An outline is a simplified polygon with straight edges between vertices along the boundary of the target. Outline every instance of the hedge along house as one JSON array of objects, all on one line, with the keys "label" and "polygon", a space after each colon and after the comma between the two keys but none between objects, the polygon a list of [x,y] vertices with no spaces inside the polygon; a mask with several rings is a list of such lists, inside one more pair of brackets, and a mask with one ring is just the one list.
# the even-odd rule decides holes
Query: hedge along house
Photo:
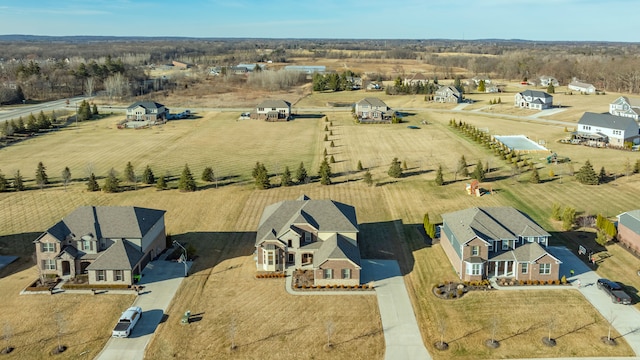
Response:
[{"label": "hedge along house", "polygon": [[331,200],[312,200],[304,195],[296,200],[278,202],[265,208],[257,230],[255,258],[257,271],[278,272],[291,269],[313,270],[315,285],[356,285],[360,283],[361,260],[358,245],[358,229],[355,207]]},{"label": "hedge along house", "polygon": [[478,280],[494,277],[504,277],[519,280],[557,280],[559,275],[560,261],[545,250],[549,242],[550,235],[526,215],[511,207],[476,207],[442,215],[443,221],[441,228],[441,245],[459,277],[466,281]]},{"label": "hedge along house", "polygon": [[140,274],[145,266],[166,248],[166,239],[164,217],[165,211],[153,209],[134,207],[87,206],[78,208],[47,230],[35,240],[37,263],[43,275],[49,274],[64,278],[70,278],[87,273],[89,284],[133,284],[135,275]]}]

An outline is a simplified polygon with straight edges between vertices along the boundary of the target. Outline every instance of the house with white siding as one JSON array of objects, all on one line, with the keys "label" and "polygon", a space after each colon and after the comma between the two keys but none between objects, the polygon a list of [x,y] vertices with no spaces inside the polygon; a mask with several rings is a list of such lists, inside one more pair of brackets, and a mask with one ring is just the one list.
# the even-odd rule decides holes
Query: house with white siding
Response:
[{"label": "house with white siding", "polygon": [[622,96],[612,102],[610,105],[609,113],[614,115],[632,118],[638,122],[640,119],[640,99],[630,98]]},{"label": "house with white siding", "polygon": [[574,79],[573,81],[568,84],[568,89],[574,91],[578,91],[581,93],[590,94],[594,94],[596,91],[596,87],[593,85],[589,83],[582,82],[578,80]]},{"label": "house with white siding", "polygon": [[553,97],[549,94],[543,91],[533,90],[526,90],[515,95],[515,99],[514,104],[517,107],[537,110],[541,110],[553,107]]},{"label": "house with white siding", "polygon": [[578,123],[577,129],[572,135],[574,142],[586,143],[590,145],[599,146],[623,147],[627,143],[637,144],[640,140],[639,135],[640,135],[638,123],[633,119],[628,117],[624,117],[608,114],[585,112]]}]

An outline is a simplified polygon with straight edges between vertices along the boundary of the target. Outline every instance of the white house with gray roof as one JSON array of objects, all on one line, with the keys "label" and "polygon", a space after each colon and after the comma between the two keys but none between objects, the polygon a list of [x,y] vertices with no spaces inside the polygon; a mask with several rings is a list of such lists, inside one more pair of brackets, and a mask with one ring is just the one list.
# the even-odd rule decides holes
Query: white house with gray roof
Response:
[{"label": "white house with gray roof", "polygon": [[251,119],[259,119],[269,121],[288,121],[291,116],[291,104],[284,100],[265,100],[256,106],[254,110],[250,115]]},{"label": "white house with gray roof", "polygon": [[583,82],[576,79],[575,79],[568,84],[568,90],[578,91],[585,94],[593,94],[596,92],[596,88],[593,84]]},{"label": "white house with gray roof", "polygon": [[359,231],[355,208],[349,205],[331,200],[313,200],[304,195],[295,200],[283,201],[267,206],[264,210],[257,229],[255,259],[258,271],[273,272],[281,272],[288,268],[312,270],[314,274],[314,285],[357,285],[360,281],[361,260],[358,245],[358,235]]},{"label": "white house with gray roof", "polygon": [[454,86],[451,85],[447,86],[442,86],[435,92],[434,97],[434,102],[447,103],[461,103],[463,99],[463,94]]},{"label": "white house with gray roof", "polygon": [[614,115],[633,118],[634,120],[639,121],[640,119],[640,99],[632,98],[621,96],[612,102],[610,105],[609,113]]},{"label": "white house with gray roof", "polygon": [[128,107],[126,111],[126,119],[129,121],[146,121],[153,122],[159,120],[166,120],[170,110],[163,105],[156,102],[150,101],[138,101]]},{"label": "white house with gray roof", "polygon": [[586,142],[590,145],[601,146],[624,147],[626,143],[637,144],[639,140],[639,127],[637,122],[633,118],[619,116],[608,114],[585,112],[579,121],[576,131],[572,133],[572,138],[578,142]]},{"label": "white house with gray roof", "polygon": [[355,113],[359,120],[364,123],[369,122],[384,122],[391,123],[394,113],[387,105],[386,103],[378,98],[372,97],[368,97],[358,101],[355,105]]},{"label": "white house with gray roof", "polygon": [[36,249],[37,264],[43,274],[53,274],[63,278],[70,278],[87,273],[89,284],[115,284],[132,285],[135,275],[140,274],[147,263],[159,255],[166,247],[166,241],[164,217],[165,211],[153,209],[127,206],[84,206],[78,208],[40,235],[34,242]]},{"label": "white house with gray roof", "polygon": [[551,108],[553,104],[553,97],[549,94],[543,91],[533,90],[526,90],[515,95],[515,99],[514,104],[517,107],[537,110],[541,110]]},{"label": "white house with gray roof", "polygon": [[511,207],[475,207],[441,215],[444,223],[441,227],[441,245],[459,277],[466,281],[479,280],[494,277],[502,277],[520,280],[558,280],[560,261],[545,250],[549,243],[550,234],[523,213]]}]

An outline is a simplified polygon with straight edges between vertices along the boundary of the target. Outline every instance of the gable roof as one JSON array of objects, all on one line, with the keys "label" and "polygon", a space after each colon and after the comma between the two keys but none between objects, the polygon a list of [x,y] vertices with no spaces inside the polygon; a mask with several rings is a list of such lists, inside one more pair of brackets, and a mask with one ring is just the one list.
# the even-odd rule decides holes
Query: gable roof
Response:
[{"label": "gable roof", "polygon": [[571,81],[569,85],[583,88],[587,88],[594,87],[595,89],[595,86],[591,84],[579,81]]},{"label": "gable roof", "polygon": [[158,109],[164,106],[164,105],[151,101],[138,101],[131,105],[126,109],[131,110],[139,106],[141,106],[146,109]]},{"label": "gable roof", "polygon": [[616,104],[627,103],[632,109],[635,108],[640,108],[640,99],[636,98],[629,98],[625,96],[620,96],[620,97],[611,102],[611,104]]},{"label": "gable roof", "polygon": [[477,236],[484,240],[514,240],[521,236],[530,236],[547,237],[551,235],[543,229],[536,223],[527,216],[514,208],[510,207],[475,207],[441,215],[443,220],[461,244],[465,243]]},{"label": "gable roof", "polygon": [[618,219],[619,225],[622,225],[628,228],[636,234],[640,235],[640,209],[636,209],[631,211],[625,212],[619,215],[618,214]]},{"label": "gable roof", "polygon": [[259,108],[288,108],[292,105],[288,102],[280,99],[281,100],[266,100],[262,102],[255,107]]},{"label": "gable roof", "polygon": [[454,86],[453,85],[449,85],[447,86],[443,86],[439,88],[436,92],[438,94],[446,94],[451,93],[451,95],[458,96],[460,95],[460,91]]},{"label": "gable roof", "polygon": [[411,78],[408,78],[412,81],[428,81],[428,79],[423,73],[419,72],[414,74],[413,75]]},{"label": "gable roof", "polygon": [[95,239],[106,238],[142,238],[165,214],[164,210],[126,206],[84,206],[78,208],[50,228],[46,231],[59,241],[65,240],[69,236],[75,239],[79,239],[83,236],[90,235]]},{"label": "gable roof", "polygon": [[256,237],[256,245],[262,242],[271,232],[278,236],[291,229],[292,225],[304,223],[308,224],[320,232],[358,232],[358,228],[355,207],[331,200],[312,200],[305,196],[296,200],[283,201],[267,206],[264,210],[258,226]]},{"label": "gable roof", "polygon": [[553,97],[549,94],[543,91],[535,90],[525,90],[525,91],[518,93],[522,96],[528,96],[536,98],[551,98]]},{"label": "gable roof", "polygon": [[359,106],[368,105],[374,107],[389,107],[383,101],[377,98],[372,97],[368,97],[361,100],[356,104]]},{"label": "gable roof", "polygon": [[583,125],[597,126],[604,128],[620,130],[627,130],[631,126],[637,128],[637,123],[633,118],[627,117],[618,116],[607,113],[603,114],[599,113],[585,112],[578,122],[578,124]]},{"label": "gable roof", "polygon": [[318,251],[314,254],[313,261],[313,266],[318,267],[328,260],[349,260],[360,268],[361,260],[359,249],[343,236],[339,234],[335,234],[326,240],[321,242],[321,245]]},{"label": "gable roof", "polygon": [[127,240],[122,239],[116,241],[106,250],[99,255],[94,262],[87,266],[87,270],[132,270],[135,265],[141,260],[144,255],[137,247]]}]

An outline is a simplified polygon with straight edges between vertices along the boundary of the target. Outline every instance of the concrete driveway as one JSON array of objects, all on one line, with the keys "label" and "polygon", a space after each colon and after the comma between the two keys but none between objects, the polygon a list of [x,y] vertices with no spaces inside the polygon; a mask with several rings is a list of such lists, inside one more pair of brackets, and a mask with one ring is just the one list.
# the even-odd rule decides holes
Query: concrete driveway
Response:
[{"label": "concrete driveway", "polygon": [[385,360],[392,360],[401,359],[405,360],[418,359],[432,359],[424,345],[409,296],[402,276],[397,261],[393,260],[368,260],[362,259],[361,283],[374,281],[381,317],[386,347]]},{"label": "concrete driveway", "polygon": [[[600,277],[595,271],[593,271],[568,249],[564,247],[548,247],[549,252],[563,262],[560,268],[560,277],[564,276],[575,284],[575,280],[579,279],[582,286],[578,289],[583,295],[602,315],[606,319],[612,322],[613,327],[622,335],[636,354],[636,356],[640,356],[640,312],[635,307],[613,303],[610,297],[604,291],[597,289],[596,282]],[[572,278],[569,271],[573,269],[574,275]],[[615,281],[624,281],[624,279],[609,279]],[[608,334],[601,334],[605,336]]]},{"label": "concrete driveway", "polygon": [[[185,270],[185,264],[162,260],[156,260],[148,264],[144,269],[142,278],[139,284],[145,287],[132,305],[141,307],[143,311],[142,316],[132,332],[129,338],[110,338],[105,346],[95,359],[104,360],[119,360],[124,359],[131,360],[144,358],[144,352],[164,314],[184,278]],[[167,321],[181,321],[172,318]],[[187,268],[191,265],[189,261]]]}]

